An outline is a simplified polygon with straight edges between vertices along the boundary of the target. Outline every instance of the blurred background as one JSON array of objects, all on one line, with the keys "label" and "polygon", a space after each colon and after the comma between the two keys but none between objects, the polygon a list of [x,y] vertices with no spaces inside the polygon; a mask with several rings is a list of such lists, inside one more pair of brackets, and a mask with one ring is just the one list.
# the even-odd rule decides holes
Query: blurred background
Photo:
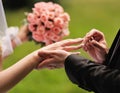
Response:
[{"label": "blurred background", "polygon": [[[63,5],[64,10],[70,14],[71,20],[69,26],[70,34],[67,38],[73,38],[82,37],[90,30],[94,28],[95,28],[101,31],[105,34],[107,42],[108,42],[108,47],[110,47],[113,40],[116,34],[120,27],[120,10],[119,12],[120,6],[120,0],[3,0],[8,26],[19,26],[19,27],[23,24],[23,20],[25,17],[25,12],[30,12],[35,2],[44,1],[46,2],[51,1],[57,3],[59,3],[62,7]],[[9,93],[57,93],[91,93],[86,91],[71,83],[67,77],[65,73],[64,69],[50,70],[45,69],[38,71],[34,70],[10,91]],[[6,59],[4,61],[4,69],[10,66],[31,52],[41,47],[33,42],[28,42],[16,48],[13,54]],[[86,53],[81,50],[78,51],[81,51],[81,55],[87,58],[90,58]]]}]

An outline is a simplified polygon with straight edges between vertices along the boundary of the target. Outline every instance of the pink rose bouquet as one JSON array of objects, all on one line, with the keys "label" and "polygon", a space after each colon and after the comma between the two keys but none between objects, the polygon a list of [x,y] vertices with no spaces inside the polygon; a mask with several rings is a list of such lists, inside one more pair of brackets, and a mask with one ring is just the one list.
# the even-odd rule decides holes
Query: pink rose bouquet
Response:
[{"label": "pink rose bouquet", "polygon": [[68,13],[64,12],[64,10],[60,5],[50,2],[39,2],[34,4],[34,8],[32,8],[32,12],[27,14],[27,18],[28,28],[30,31],[32,35],[32,39],[39,43],[44,43],[46,45],[51,44],[58,41],[62,40],[64,37],[69,35],[69,29],[68,29],[70,18]]}]

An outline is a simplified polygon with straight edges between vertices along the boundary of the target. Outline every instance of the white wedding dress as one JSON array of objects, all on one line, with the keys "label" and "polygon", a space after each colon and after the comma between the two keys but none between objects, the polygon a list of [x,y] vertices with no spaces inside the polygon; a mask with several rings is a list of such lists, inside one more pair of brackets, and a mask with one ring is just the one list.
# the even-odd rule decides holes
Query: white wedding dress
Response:
[{"label": "white wedding dress", "polygon": [[2,54],[3,58],[4,57],[10,55],[13,51],[13,50],[11,42],[10,37],[8,34],[7,28],[8,29],[5,15],[2,3],[2,0],[0,0],[0,45],[2,49],[2,53],[1,52],[0,54]]}]

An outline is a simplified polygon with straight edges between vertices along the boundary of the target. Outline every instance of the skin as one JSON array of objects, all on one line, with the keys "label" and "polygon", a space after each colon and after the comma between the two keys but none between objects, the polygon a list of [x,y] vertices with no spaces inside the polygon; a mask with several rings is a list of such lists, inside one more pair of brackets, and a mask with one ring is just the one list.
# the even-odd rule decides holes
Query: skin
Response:
[{"label": "skin", "polygon": [[[64,65],[65,60],[69,55],[74,54],[80,54],[78,53],[72,53],[62,50],[54,50],[50,51],[52,50],[46,51],[48,50],[45,50],[41,51],[38,53],[40,57],[41,56],[45,59],[38,65],[38,69],[42,67],[43,68],[48,68],[50,64],[52,67],[54,69],[55,68],[59,68],[59,65]],[[55,64],[53,65],[51,65],[51,64]]]},{"label": "skin", "polygon": [[[107,44],[103,33],[95,29],[92,29],[91,31],[86,34],[86,36],[85,36],[80,44],[81,47],[93,58],[95,62],[99,63],[103,63],[105,59],[105,56],[108,52]],[[59,49],[55,50],[51,50],[53,51],[49,50],[49,51],[44,50],[39,52],[39,56],[42,56],[44,59],[38,66],[37,68],[39,69],[40,68],[49,68],[49,66],[52,68],[59,68],[61,65],[61,68],[63,64],[64,66],[64,62],[67,57],[72,53],[68,52],[67,51],[69,50],[64,51]]]},{"label": "skin", "polygon": [[[79,38],[75,39],[69,39],[55,43],[54,45],[52,44],[48,46],[50,46],[49,50],[47,47],[47,50],[45,46],[42,50],[41,48],[41,51],[48,50],[46,51],[52,50],[50,51],[57,50],[63,50],[68,51],[77,50],[81,48],[82,48],[81,44],[83,40],[82,38]],[[51,69],[54,68],[54,64],[53,64],[44,65],[44,63],[43,61],[42,64],[41,64],[36,68],[38,69],[42,68],[47,68]],[[57,64],[57,68],[60,68],[64,66],[63,64],[59,64],[58,66]],[[43,60],[47,58],[44,57],[44,55],[42,56]],[[79,54],[79,52],[75,52],[75,54]],[[77,46],[75,45],[78,44]],[[71,47],[71,45],[72,45],[72,46]],[[46,61],[45,63],[46,64]],[[45,66],[46,67],[44,67],[44,66]]]},{"label": "skin", "polygon": [[2,69],[2,49],[0,45],[0,72]]},{"label": "skin", "polygon": [[[77,39],[69,39],[58,42],[47,46],[37,50],[28,55],[22,59],[20,61],[16,62],[17,63],[13,65],[4,70],[1,70],[0,73],[0,93],[4,93],[11,89],[13,87],[19,82],[26,76],[34,69],[44,60],[43,56],[41,56],[38,54],[40,51],[44,51],[44,50],[48,51],[51,50],[51,51],[59,49],[61,50],[65,50],[69,51],[76,50],[80,48],[81,48],[80,43],[81,43],[83,39],[79,38]],[[0,67],[1,67],[0,69],[2,69],[2,60],[0,63]],[[76,45],[77,44],[79,45]]]},{"label": "skin", "polygon": [[93,58],[95,62],[99,63],[103,63],[105,59],[105,55],[109,52],[108,51],[107,45],[104,34],[101,32],[95,29],[93,29],[89,32],[88,32],[84,38],[83,45],[83,49]]},{"label": "skin", "polygon": [[[69,39],[58,42],[47,46],[37,50],[28,55],[19,61],[15,64],[8,68],[4,70],[2,70],[2,61],[0,61],[0,70],[1,68],[0,75],[0,87],[1,93],[4,93],[11,89],[13,87],[19,82],[34,69],[37,68],[37,69],[44,68],[58,68],[63,67],[63,64],[66,58],[71,54],[77,54],[79,53],[66,52],[69,51],[76,50],[81,48],[81,47],[91,55],[96,61],[97,62],[102,62],[104,59],[104,57],[107,52],[106,43],[104,36],[101,32],[97,31],[91,31],[83,38],[85,39],[80,38],[74,39]],[[99,51],[103,50],[102,51],[102,52]],[[104,55],[102,55],[103,53]],[[9,78],[6,78],[7,77]]]},{"label": "skin", "polygon": [[49,50],[49,51],[44,50],[39,52],[39,56],[40,56],[45,59],[39,64],[37,69],[46,68],[52,69],[56,68],[60,68],[64,67],[64,62],[67,57],[72,54],[77,54],[77,55],[81,53],[77,52],[69,52],[62,50],[51,50],[53,51]]},{"label": "skin", "polygon": [[[17,36],[21,41],[23,43],[27,41],[28,41],[28,36],[27,35],[29,31],[27,25],[22,25],[24,26],[21,26],[19,31],[17,35]],[[12,46],[13,48],[17,47],[16,42],[15,44],[14,40],[10,41],[12,42]]]},{"label": "skin", "polygon": [[17,63],[6,69],[1,71],[0,74],[0,82],[1,80],[0,87],[1,93],[3,93],[10,89],[15,85],[21,80],[30,72],[34,69],[36,65],[38,65],[40,60],[37,54],[35,52],[27,56],[21,60],[17,62]]}]

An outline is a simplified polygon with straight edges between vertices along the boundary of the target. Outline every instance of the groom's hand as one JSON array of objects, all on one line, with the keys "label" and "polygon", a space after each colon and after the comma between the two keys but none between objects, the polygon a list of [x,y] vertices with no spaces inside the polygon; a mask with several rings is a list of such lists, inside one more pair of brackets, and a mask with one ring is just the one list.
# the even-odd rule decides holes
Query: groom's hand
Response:
[{"label": "groom's hand", "polygon": [[41,51],[37,54],[44,59],[38,66],[37,69],[42,68],[47,68],[51,69],[64,67],[64,64],[65,60],[69,55],[74,54],[79,54],[79,52],[73,52],[73,53],[62,50],[48,50],[50,51],[46,50],[42,50],[44,51]]},{"label": "groom's hand", "polygon": [[101,63],[105,60],[105,56],[108,52],[107,44],[105,38],[104,34],[101,32],[95,29],[93,29],[89,32],[88,32],[84,38],[83,45],[84,43],[83,49],[87,52],[88,52],[89,55],[93,58],[95,62]]},{"label": "groom's hand", "polygon": [[[55,53],[55,50],[59,53],[59,51],[62,50],[60,51],[65,50],[66,52],[64,52],[64,53],[65,53],[68,51],[71,51],[80,49],[82,46],[80,44],[82,43],[83,39],[82,38],[78,38],[76,39],[68,39],[57,42],[50,45],[49,45],[37,50],[37,52],[41,52],[40,53],[39,55],[42,60],[43,58],[42,62],[39,63],[41,63],[38,67],[38,68],[42,68],[46,67],[53,68],[54,66],[54,65],[53,63],[48,65],[46,65],[46,64],[50,63],[46,61],[49,61],[51,60],[51,55],[54,59],[56,57],[53,57],[51,52],[54,51]],[[56,65],[55,66],[57,66],[57,68],[62,67],[63,67],[63,64],[60,62],[62,64]],[[48,54],[50,55],[44,54],[48,52],[43,53],[45,52],[42,51],[52,51]],[[56,55],[59,55],[61,54],[58,54],[56,52]],[[59,56],[62,58],[65,58],[63,57]],[[53,61],[55,64],[57,63]],[[64,55],[66,54],[63,54],[62,54],[61,55]],[[60,52],[61,53],[63,53],[63,52]]]}]

